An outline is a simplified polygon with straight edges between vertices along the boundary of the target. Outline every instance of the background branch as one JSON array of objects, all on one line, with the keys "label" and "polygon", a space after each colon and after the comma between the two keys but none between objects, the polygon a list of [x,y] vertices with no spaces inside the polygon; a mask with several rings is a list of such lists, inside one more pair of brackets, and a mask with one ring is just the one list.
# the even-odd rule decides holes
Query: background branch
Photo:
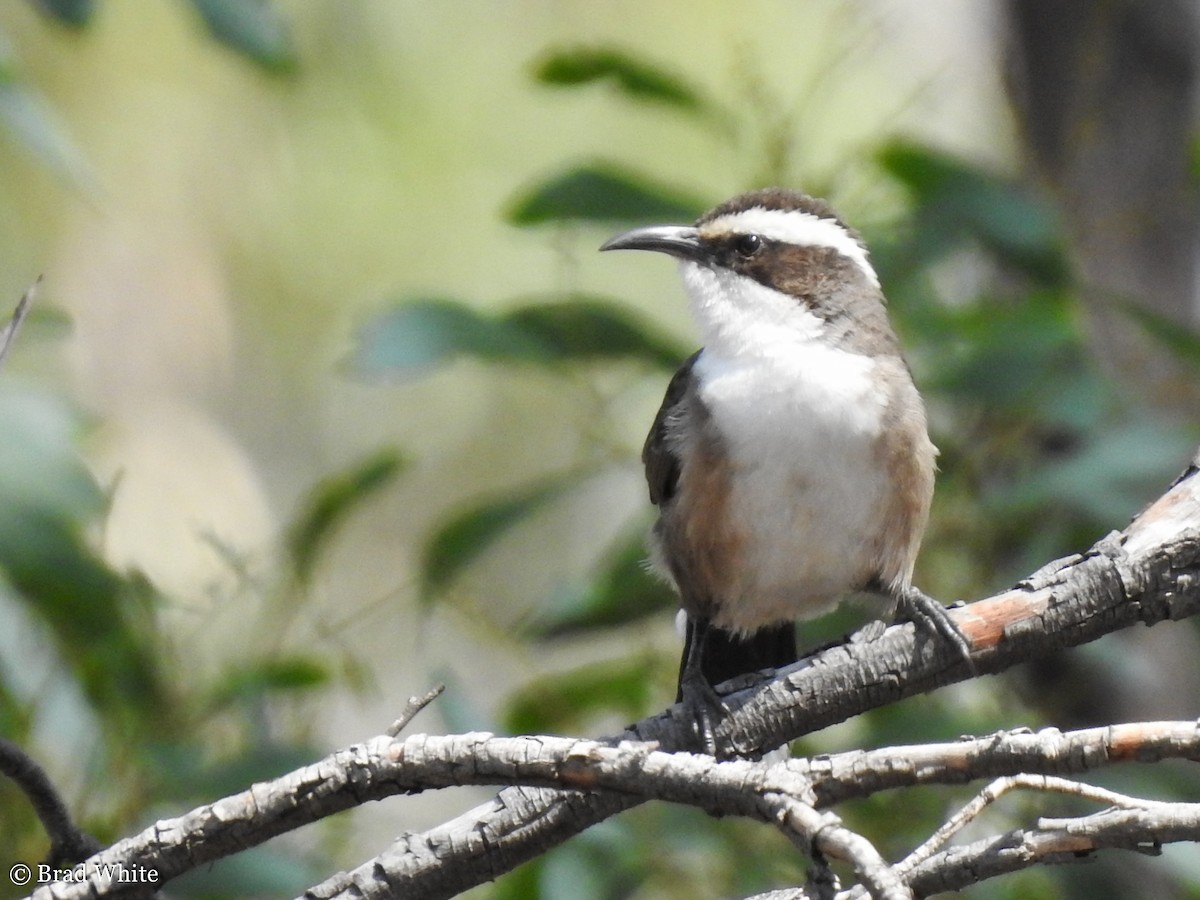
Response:
[{"label": "background branch", "polygon": [[24,752],[20,747],[4,738],[0,738],[0,773],[11,779],[26,795],[51,840],[51,847],[47,862],[52,865],[70,864],[83,860],[100,850],[102,845],[75,825],[65,803],[42,767]]},{"label": "background branch", "polygon": [[42,279],[40,275],[26,291],[19,301],[10,320],[0,330],[0,364],[4,361],[15,339],[16,334],[22,324]]},{"label": "background branch", "polygon": [[933,855],[956,834],[981,815],[984,811],[1007,793],[1022,789],[1065,794],[1124,808],[1144,808],[1168,806],[1172,804],[1134,797],[1083,783],[1055,776],[1022,774],[998,779],[990,784],[934,833],[930,838],[895,866],[900,872],[908,872]]}]

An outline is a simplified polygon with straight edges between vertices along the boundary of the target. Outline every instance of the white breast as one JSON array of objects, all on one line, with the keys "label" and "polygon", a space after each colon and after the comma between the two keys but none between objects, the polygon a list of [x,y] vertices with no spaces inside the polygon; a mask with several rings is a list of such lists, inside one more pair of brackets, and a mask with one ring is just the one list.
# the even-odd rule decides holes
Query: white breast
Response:
[{"label": "white breast", "polygon": [[730,515],[743,540],[742,569],[732,581],[734,597],[728,597],[715,624],[746,630],[783,619],[814,617],[830,609],[846,592],[859,588],[874,562],[866,556],[888,485],[875,448],[884,413],[884,397],[874,380],[875,360],[831,346],[823,338],[823,322],[794,299],[732,274],[685,263],[684,278],[706,345],[694,368],[702,396],[732,460]]}]

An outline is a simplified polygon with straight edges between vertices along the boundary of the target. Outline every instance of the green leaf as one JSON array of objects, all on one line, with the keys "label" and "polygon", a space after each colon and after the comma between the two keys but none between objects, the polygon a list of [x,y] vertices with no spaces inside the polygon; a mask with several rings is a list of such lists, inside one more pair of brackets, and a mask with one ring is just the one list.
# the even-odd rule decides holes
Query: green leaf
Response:
[{"label": "green leaf", "polygon": [[514,492],[478,503],[455,515],[438,527],[427,543],[421,567],[422,595],[427,602],[477,559],[504,534],[563,493],[574,481],[558,476]]},{"label": "green leaf", "polygon": [[416,378],[461,354],[489,361],[545,361],[551,357],[545,346],[518,327],[479,313],[456,301],[439,298],[423,298],[403,303],[369,320],[360,332],[352,362],[356,371],[368,376],[387,376],[401,378]]},{"label": "green leaf", "polygon": [[946,314],[953,323],[954,336],[931,347],[938,375],[930,385],[966,398],[974,405],[1025,407],[1032,396],[1052,393],[1062,384],[1061,379],[1084,369],[1082,350],[1072,304],[1067,296],[1055,291],[1036,291],[1016,303],[984,300],[961,310],[947,310]]},{"label": "green leaf", "polygon": [[504,726],[512,734],[573,733],[587,727],[589,717],[602,713],[616,713],[626,720],[634,720],[646,714],[651,699],[660,689],[662,671],[659,660],[647,655],[636,659],[593,664],[568,672],[542,678],[520,690],[510,698],[504,716]]},{"label": "green leaf", "polygon": [[74,451],[75,420],[67,410],[50,398],[0,387],[0,538],[0,571],[35,615],[47,625],[61,656],[72,668],[86,697],[107,719],[106,724],[119,731],[129,716],[152,718],[166,714],[166,697],[157,666],[151,590],[137,578],[122,578],[93,552],[84,534],[104,506],[104,498]]},{"label": "green leaf", "polygon": [[104,498],[75,451],[75,437],[80,425],[78,419],[59,401],[46,394],[0,386],[0,535],[12,533],[18,539],[25,517],[39,517],[62,522],[79,522],[96,515],[104,508]]},{"label": "green leaf", "polygon": [[[528,898],[539,897],[541,874],[545,865],[546,855],[534,859],[497,878],[489,893],[494,900],[528,900]],[[551,854],[562,848],[556,848]]]},{"label": "green leaf", "polygon": [[1048,206],[1028,196],[1020,185],[992,175],[954,157],[911,143],[899,141],[888,144],[879,155],[880,166],[908,189],[918,205],[911,217],[926,261],[957,247],[965,237],[972,236],[1004,261],[1023,270],[1047,285],[1063,285],[1068,271],[1055,217]]},{"label": "green leaf", "polygon": [[687,348],[661,332],[641,316],[612,300],[590,295],[570,295],[563,300],[534,303],[517,308],[503,317],[501,321],[522,331],[541,344],[556,359],[584,360],[625,358],[642,360],[658,367],[674,370],[690,352]]},{"label": "green leaf", "polygon": [[568,295],[564,298],[530,302],[498,317],[477,312],[462,303],[444,299],[420,299],[403,303],[372,318],[362,327],[352,359],[354,369],[365,376],[410,379],[428,374],[434,368],[463,355],[487,362],[557,365],[565,361],[586,361],[622,358],[638,360],[672,370],[689,352],[634,312],[609,299],[588,295]]},{"label": "green leaf", "polygon": [[1122,303],[1119,308],[1135,322],[1151,337],[1168,349],[1176,358],[1193,366],[1200,366],[1200,332],[1184,324],[1135,303]]},{"label": "green leaf", "polygon": [[1001,512],[1032,510],[1068,510],[1087,517],[1099,526],[1110,527],[1112,523],[1126,520],[1142,506],[1159,494],[1177,472],[1186,466],[1195,449],[1197,437],[1195,430],[1143,419],[1098,431],[1076,452],[1065,458],[1044,463],[1031,477],[989,500],[991,509]]},{"label": "green leaf", "polygon": [[567,587],[557,592],[535,619],[531,626],[534,636],[542,638],[561,636],[599,627],[607,627],[631,622],[676,606],[677,602],[672,591],[648,570],[645,529],[638,529],[609,552],[590,582]]},{"label": "green leaf", "polygon": [[506,221],[524,227],[554,222],[575,221],[606,223],[623,222],[654,222],[673,223],[693,221],[704,211],[705,204],[674,189],[655,183],[644,177],[609,164],[595,163],[577,167],[547,180],[515,199],[505,214]]},{"label": "green leaf", "polygon": [[34,0],[34,5],[47,15],[70,27],[79,29],[87,25],[90,21],[95,10],[94,0]]},{"label": "green leaf", "polygon": [[534,78],[542,84],[564,87],[572,87],[600,82],[609,82],[620,92],[633,99],[665,104],[689,113],[703,113],[707,108],[698,90],[654,64],[634,56],[628,52],[609,47],[574,47],[549,52],[534,65]]},{"label": "green leaf", "polygon": [[222,709],[235,702],[259,699],[269,694],[284,692],[305,692],[327,684],[331,677],[326,666],[313,657],[295,656],[278,659],[272,659],[237,667],[225,675],[212,691],[210,703],[213,708]]},{"label": "green leaf", "polygon": [[267,70],[278,74],[290,72],[295,68],[296,58],[290,32],[286,21],[268,0],[190,0],[214,38],[245,56]]},{"label": "green leaf", "polygon": [[285,543],[296,576],[301,582],[309,579],[320,555],[340,526],[356,508],[390,482],[404,467],[405,463],[398,451],[387,449],[374,455],[343,472],[325,479],[311,491],[294,523],[289,530]]},{"label": "green leaf", "polygon": [[38,163],[55,172],[77,186],[85,186],[91,183],[92,177],[84,156],[72,139],[62,121],[42,97],[19,79],[6,58],[0,55],[0,125],[16,143]]}]

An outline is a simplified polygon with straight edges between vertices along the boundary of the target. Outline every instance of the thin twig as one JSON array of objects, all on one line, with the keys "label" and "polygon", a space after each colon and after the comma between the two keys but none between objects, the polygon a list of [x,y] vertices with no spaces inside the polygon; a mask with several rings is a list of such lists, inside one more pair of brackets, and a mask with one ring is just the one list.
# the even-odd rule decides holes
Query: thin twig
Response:
[{"label": "thin twig", "polygon": [[18,303],[11,319],[0,331],[0,363],[2,363],[13,343],[17,332],[23,322],[42,279],[40,274],[35,281],[26,291]]},{"label": "thin twig", "polygon": [[955,835],[981,814],[988,806],[1013,790],[1032,790],[1065,794],[1120,808],[1143,809],[1172,806],[1170,803],[1139,798],[1057,776],[1045,775],[1022,774],[995,779],[895,867],[901,875],[906,875],[927,859],[931,857]]},{"label": "thin twig", "polygon": [[75,825],[64,802],[43,768],[16,744],[0,737],[0,772],[15,782],[28,799],[51,840],[51,849],[48,862],[52,865],[80,862],[102,849],[103,845]]},{"label": "thin twig", "polygon": [[1111,808],[1077,819],[1039,820],[1037,826],[989,836],[969,844],[951,847],[920,863],[905,879],[920,897],[957,890],[990,878],[1039,865],[1079,862],[1104,849],[1121,849],[1157,855],[1163,844],[1179,841],[1195,841],[1200,827],[1200,803],[1164,803],[1142,808]]},{"label": "thin twig", "polygon": [[437,684],[423,696],[410,696],[405,707],[400,716],[385,732],[389,736],[394,737],[398,736],[418,714],[440,696],[446,689],[445,684]]}]

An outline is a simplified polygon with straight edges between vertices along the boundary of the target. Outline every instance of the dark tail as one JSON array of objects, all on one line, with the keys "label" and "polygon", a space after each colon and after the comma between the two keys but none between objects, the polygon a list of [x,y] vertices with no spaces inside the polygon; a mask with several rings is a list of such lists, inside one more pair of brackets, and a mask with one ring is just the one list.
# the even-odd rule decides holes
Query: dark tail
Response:
[{"label": "dark tail", "polygon": [[[709,685],[714,686],[737,676],[788,665],[798,660],[794,624],[788,623],[764,628],[746,637],[740,637],[726,630],[708,624],[700,629],[701,671]],[[689,616],[680,671],[681,679],[697,633],[695,622]],[[683,699],[681,690],[677,695],[676,703]]]}]

